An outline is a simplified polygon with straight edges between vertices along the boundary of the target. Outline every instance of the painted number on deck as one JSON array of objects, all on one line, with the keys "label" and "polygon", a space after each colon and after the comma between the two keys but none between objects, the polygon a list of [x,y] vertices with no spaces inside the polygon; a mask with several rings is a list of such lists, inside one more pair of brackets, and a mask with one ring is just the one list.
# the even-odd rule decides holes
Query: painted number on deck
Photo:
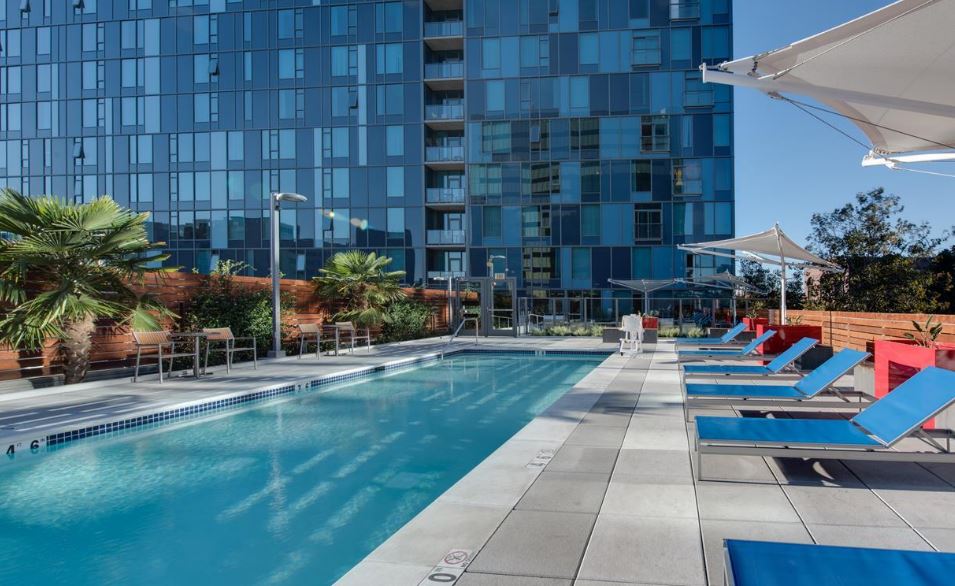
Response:
[{"label": "painted number on deck", "polygon": [[471,559],[472,551],[461,549],[453,549],[439,562],[419,584],[419,586],[428,586],[436,584],[454,584],[463,574]]}]

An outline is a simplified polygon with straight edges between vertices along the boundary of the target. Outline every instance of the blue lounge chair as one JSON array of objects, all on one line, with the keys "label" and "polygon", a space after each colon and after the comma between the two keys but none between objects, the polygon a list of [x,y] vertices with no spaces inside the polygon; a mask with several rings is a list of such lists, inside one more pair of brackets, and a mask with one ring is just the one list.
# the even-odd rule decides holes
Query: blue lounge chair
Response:
[{"label": "blue lounge chair", "polygon": [[955,554],[924,551],[915,551],[735,540],[724,540],[725,584],[733,586],[921,586],[927,586],[947,583],[955,573]]},{"label": "blue lounge chair", "polygon": [[690,360],[717,359],[735,359],[750,358],[759,346],[776,334],[775,330],[768,330],[745,345],[741,348],[723,349],[712,348],[691,350],[678,350],[677,355],[679,361]]},{"label": "blue lounge chair", "polygon": [[812,338],[803,338],[775,357],[768,365],[687,365],[683,367],[684,378],[686,375],[729,376],[736,375],[749,376],[765,376],[778,374],[791,365],[801,356],[819,342]]},{"label": "blue lounge chair", "polygon": [[[850,419],[778,419],[696,416],[697,474],[699,478],[702,454],[708,453],[780,457],[853,460],[874,460],[955,463],[955,455],[950,451],[949,440],[955,435],[949,430],[923,430],[921,425],[955,402],[955,372],[929,366]],[[931,451],[902,451],[894,448],[902,439],[909,437],[921,439]],[[939,441],[940,437],[946,440],[944,445]]]},{"label": "blue lounge chair", "polygon": [[[830,386],[870,356],[867,352],[844,348],[793,385],[743,385],[721,384],[685,384],[685,410],[692,408],[733,405],[752,407],[802,406],[801,403],[812,401],[807,407],[818,409],[843,409],[853,406],[861,407],[872,398],[856,390],[832,391]],[[835,396],[838,400],[813,400],[823,395]],[[850,403],[850,398],[858,399],[857,403]]]},{"label": "blue lounge chair", "polygon": [[691,345],[695,346],[718,345],[726,345],[732,343],[735,338],[746,329],[746,324],[740,323],[729,330],[722,336],[718,338],[676,338],[674,342],[678,345]]}]

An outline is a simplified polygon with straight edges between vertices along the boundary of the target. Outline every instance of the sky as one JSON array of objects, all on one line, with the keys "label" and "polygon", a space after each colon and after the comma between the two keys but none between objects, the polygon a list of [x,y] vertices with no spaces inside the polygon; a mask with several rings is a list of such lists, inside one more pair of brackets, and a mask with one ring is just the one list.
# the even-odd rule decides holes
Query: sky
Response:
[{"label": "sky", "polygon": [[[955,224],[955,179],[859,165],[866,150],[792,106],[749,88],[735,88],[735,107],[736,234],[743,235],[767,229],[777,220],[785,232],[803,245],[810,230],[810,217],[815,212],[827,212],[852,200],[856,193],[881,187],[902,197],[906,218],[913,221],[929,221],[937,233]],[[784,46],[890,4],[890,0],[734,0],[734,59]],[[839,127],[852,130],[863,142],[869,143],[851,124],[843,123]]]}]

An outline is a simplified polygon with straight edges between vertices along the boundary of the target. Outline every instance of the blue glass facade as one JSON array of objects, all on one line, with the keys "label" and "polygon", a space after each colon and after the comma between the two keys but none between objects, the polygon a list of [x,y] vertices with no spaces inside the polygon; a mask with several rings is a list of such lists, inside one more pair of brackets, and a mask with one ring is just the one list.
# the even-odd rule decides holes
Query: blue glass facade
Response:
[{"label": "blue glass facade", "polygon": [[52,193],[80,202],[107,193],[123,204],[152,213],[152,238],[167,241],[175,264],[205,272],[218,259],[245,260],[256,274],[268,274],[268,194],[273,191],[301,192],[310,202],[282,210],[282,272],[300,278],[312,276],[330,254],[345,248],[373,249],[393,257],[411,283],[442,276],[508,271],[525,295],[607,290],[607,278],[663,278],[716,269],[692,264],[674,245],[733,235],[732,96],[729,87],[702,85],[697,65],[729,59],[732,45],[730,0],[408,0],[387,2],[318,0],[7,0],[0,19],[0,182],[29,194]]}]

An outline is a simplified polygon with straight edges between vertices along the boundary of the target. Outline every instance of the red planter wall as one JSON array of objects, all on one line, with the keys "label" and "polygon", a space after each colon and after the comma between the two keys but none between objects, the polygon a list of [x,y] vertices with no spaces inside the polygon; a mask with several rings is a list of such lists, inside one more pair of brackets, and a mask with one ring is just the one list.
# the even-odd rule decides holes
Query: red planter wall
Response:
[{"label": "red planter wall", "polygon": [[766,325],[760,324],[756,326],[756,333],[757,337],[766,331],[772,329],[777,333],[765,343],[760,346],[758,351],[763,354],[778,354],[784,351],[801,339],[807,337],[822,341],[822,330],[821,326],[806,325]]},{"label": "red planter wall", "polygon": [[756,331],[758,326],[762,325],[765,326],[769,325],[769,321],[768,318],[753,318],[743,317],[742,321],[747,327],[747,331]]},{"label": "red planter wall", "polygon": [[643,316],[642,321],[644,329],[658,329],[659,317]]},{"label": "red planter wall", "polygon": [[[875,375],[875,397],[881,397],[889,393],[909,378],[926,367],[933,366],[955,370],[955,344],[939,344],[933,348],[919,346],[913,340],[875,340],[874,345]],[[934,422],[931,421],[923,427],[930,429],[934,427]]]}]

